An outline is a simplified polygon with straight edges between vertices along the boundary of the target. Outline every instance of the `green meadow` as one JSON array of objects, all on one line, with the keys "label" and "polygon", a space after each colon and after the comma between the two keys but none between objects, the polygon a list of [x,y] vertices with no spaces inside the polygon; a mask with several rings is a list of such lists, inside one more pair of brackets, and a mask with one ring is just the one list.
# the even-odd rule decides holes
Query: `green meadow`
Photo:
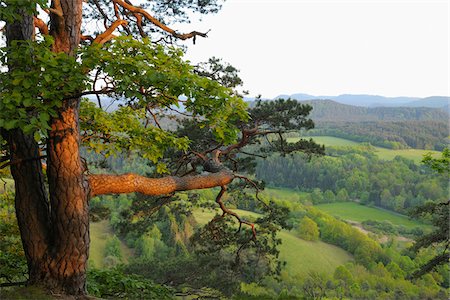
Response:
[{"label": "green meadow", "polygon": [[270,187],[266,187],[262,193],[262,195],[270,199],[275,199],[285,201],[297,201],[303,196],[305,196],[309,193],[294,190],[286,188]]},{"label": "green meadow", "polygon": [[333,216],[338,217],[342,219],[351,221],[360,222],[367,220],[384,221],[388,221],[395,225],[400,225],[404,226],[408,228],[421,227],[427,227],[429,226],[414,220],[409,219],[408,217],[400,214],[379,208],[373,207],[364,206],[354,202],[340,202],[338,203],[332,203],[315,205],[315,207]]}]

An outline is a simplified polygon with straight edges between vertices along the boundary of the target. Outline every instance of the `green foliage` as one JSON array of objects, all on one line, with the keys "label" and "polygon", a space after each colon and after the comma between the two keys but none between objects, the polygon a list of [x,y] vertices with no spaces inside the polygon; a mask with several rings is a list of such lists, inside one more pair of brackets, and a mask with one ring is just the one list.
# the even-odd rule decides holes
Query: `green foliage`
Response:
[{"label": "green foliage", "polygon": [[121,246],[120,240],[118,239],[116,235],[114,235],[106,241],[105,251],[104,255],[105,255],[104,261],[103,262],[105,266],[109,267],[113,267],[121,263],[122,263],[123,259],[122,255]]},{"label": "green foliage", "polygon": [[33,15],[37,13],[37,4],[43,9],[47,7],[48,0],[0,0],[0,21],[7,22],[9,23],[22,18],[21,12],[25,12],[28,14]]},{"label": "green foliage", "polygon": [[104,74],[114,82],[112,86],[105,88],[111,90],[111,95],[128,99],[128,105],[145,109],[163,108],[168,109],[174,106],[179,107],[179,96],[187,97],[183,102],[184,109],[194,117],[203,116],[200,125],[211,128],[216,138],[225,143],[229,143],[235,140],[237,136],[237,129],[235,125],[238,120],[247,120],[246,104],[229,89],[212,80],[195,73],[193,67],[182,60],[182,50],[174,48],[165,48],[161,45],[153,44],[148,38],[139,41],[129,37],[118,37],[113,42],[103,46],[93,46],[87,47],[82,55],[84,65],[88,68]]},{"label": "green foliage", "polygon": [[[418,166],[411,161],[397,156],[393,161],[386,161],[378,159],[373,151],[369,148],[365,149],[347,148],[335,148],[329,147],[327,156],[305,160],[305,156],[301,154],[295,154],[291,157],[272,156],[258,162],[256,169],[256,176],[271,185],[284,187],[312,193],[318,194],[315,189],[323,191],[330,190],[336,195],[335,200],[344,201],[353,200],[367,204],[371,204],[405,214],[409,208],[419,205],[429,199],[435,201],[445,201],[448,187],[448,181],[445,176],[431,173],[428,168]],[[328,198],[324,197],[324,201],[332,202]]]},{"label": "green foliage", "polygon": [[439,173],[449,175],[450,171],[450,148],[445,148],[442,152],[440,158],[434,158],[431,154],[431,153],[426,154],[423,158],[422,163],[428,166],[432,169]]},{"label": "green foliage", "polygon": [[337,280],[341,280],[347,284],[350,285],[353,281],[353,277],[349,270],[344,266],[340,266],[335,270],[334,274],[334,278]]},{"label": "green foliage", "polygon": [[53,42],[50,36],[41,41],[13,41],[10,47],[0,48],[0,65],[15,64],[8,72],[0,72],[0,79],[2,83],[0,109],[0,128],[8,129],[20,128],[26,133],[38,132],[34,135],[39,140],[40,132],[44,134],[49,128],[49,121],[51,117],[56,117],[56,109],[62,105],[62,101],[73,97],[85,88],[88,76],[82,71],[82,65],[73,57],[63,53],[55,53],[51,51],[50,47]]},{"label": "green foliage", "polygon": [[161,239],[162,235],[158,227],[154,224],[152,228],[146,234],[142,235],[136,243],[136,247],[137,255],[139,255],[139,258],[145,261],[150,261],[154,259],[158,260],[162,260],[166,259],[169,255],[170,250]]},{"label": "green foliage", "polygon": [[93,296],[108,299],[174,299],[174,291],[168,287],[156,284],[155,284],[141,276],[124,274],[123,270],[115,268],[102,270],[92,269],[88,271],[87,279],[88,293]]},{"label": "green foliage", "polygon": [[298,232],[300,238],[310,241],[315,241],[319,239],[319,235],[320,233],[319,228],[315,222],[311,219],[306,216],[304,217],[303,217],[298,226],[297,232]]},{"label": "green foliage", "polygon": [[[393,150],[414,148],[419,149],[441,150],[447,145],[446,140],[448,136],[449,127],[446,121],[448,117],[442,110],[428,109],[434,115],[432,120],[397,121],[401,118],[391,122],[381,121],[376,121],[368,122],[366,119],[361,122],[355,121],[355,116],[349,116],[347,120],[352,120],[352,122],[345,121],[339,122],[321,122],[320,113],[314,109],[312,117],[317,123],[316,128],[309,132],[309,135],[322,137],[326,139],[330,139],[328,136],[339,138],[361,143],[369,143],[372,145]],[[415,117],[414,113],[415,109],[407,108],[405,109]]]},{"label": "green foliage", "polygon": [[[416,239],[416,242],[411,249],[417,252],[419,249],[432,247],[436,249],[436,253],[433,258],[423,265],[421,267],[418,271],[413,274],[414,277],[419,277],[431,271],[437,267],[444,264],[448,264],[450,260],[450,250],[449,252],[450,242],[449,220],[450,212],[450,199],[443,202],[433,202],[429,201],[422,205],[414,209],[409,213],[413,216],[422,217],[426,215],[431,216],[431,221],[434,226],[434,230],[431,232]],[[439,173],[446,175],[448,180],[450,168],[450,152],[449,148],[445,148],[440,158],[432,158],[431,155],[426,155],[423,160],[423,163]]]},{"label": "green foliage", "polygon": [[189,141],[184,137],[178,138],[174,134],[152,126],[146,127],[142,122],[145,116],[145,109],[133,109],[129,107],[122,107],[115,111],[110,113],[104,111],[88,100],[84,99],[81,103],[81,117],[80,115],[82,135],[85,137],[85,143],[90,151],[94,151],[108,157],[111,155],[116,155],[124,151],[141,153],[143,158],[150,160],[157,166],[157,171],[160,173],[168,172],[165,164],[159,161],[162,159],[166,151],[171,148],[183,151],[187,150]]},{"label": "green foliage", "polygon": [[256,105],[250,110],[253,122],[262,122],[266,124],[271,128],[278,128],[286,130],[293,129],[297,129],[301,127],[306,129],[310,129],[314,127],[314,124],[311,119],[307,118],[312,109],[312,107],[308,105],[302,104],[295,100],[287,99],[279,99],[272,101],[262,101],[260,100],[256,101]]}]

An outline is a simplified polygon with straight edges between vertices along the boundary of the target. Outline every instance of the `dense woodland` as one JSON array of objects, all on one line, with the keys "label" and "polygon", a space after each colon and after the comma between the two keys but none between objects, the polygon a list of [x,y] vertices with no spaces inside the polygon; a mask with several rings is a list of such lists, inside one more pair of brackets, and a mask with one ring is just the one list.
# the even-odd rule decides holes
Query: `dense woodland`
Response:
[{"label": "dense woodland", "polygon": [[443,108],[415,107],[363,107],[343,104],[328,100],[312,100],[310,101],[300,101],[303,103],[311,105],[313,109],[311,116],[316,122],[323,121],[333,122],[340,121],[366,122],[373,121],[381,121],[385,122],[389,121],[393,122],[406,121],[446,121],[448,117],[448,112]]},{"label": "dense woodland", "polygon": [[392,161],[380,160],[371,150],[370,146],[358,148],[327,148],[327,157],[314,158],[310,160],[306,159],[300,155],[285,157],[274,156],[259,162],[257,168],[257,176],[271,185],[311,192],[310,198],[303,199],[315,204],[338,201],[356,201],[366,204],[381,207],[401,213],[406,214],[409,208],[423,204],[428,201],[445,201],[448,196],[448,177],[436,174],[427,167],[417,165],[412,161],[398,156]]},{"label": "dense woodland", "polygon": [[[255,223],[260,247],[241,250],[235,246],[247,244],[250,233],[248,228],[236,235],[236,221],[230,218],[207,220],[205,225],[197,213],[214,207],[215,191],[188,192],[169,197],[154,197],[139,195],[103,196],[91,200],[90,217],[93,222],[107,220],[112,227],[115,235],[108,238],[101,267],[91,264],[88,274],[88,291],[93,295],[107,298],[136,297],[171,298],[176,295],[195,295],[203,297],[266,298],[320,298],[324,297],[426,299],[446,299],[449,285],[448,265],[440,266],[430,273],[412,280],[414,273],[434,255],[439,248],[416,252],[392,238],[388,242],[380,243],[375,237],[361,232],[350,224],[321,211],[315,204],[354,201],[365,205],[380,206],[403,213],[428,201],[436,203],[446,199],[446,178],[427,167],[399,157],[392,161],[382,161],[371,152],[370,147],[329,149],[326,156],[309,159],[300,155],[281,157],[276,155],[257,162],[257,175],[273,186],[286,186],[292,188],[294,197],[289,201],[261,195],[259,201],[250,187],[237,185],[226,198],[229,207],[257,214],[247,220]],[[353,261],[340,266],[333,272],[309,272],[304,275],[292,277],[286,270],[288,262],[279,259],[279,246],[282,241],[275,233],[285,231],[306,241],[322,241],[342,248],[353,256]],[[2,195],[2,233],[4,238],[1,251],[3,282],[23,280],[26,269],[17,228],[11,213],[14,209],[10,192]],[[115,173],[133,171],[143,174],[154,172],[154,167],[140,157],[126,158],[122,156],[105,159],[94,153],[82,152],[94,172],[99,168]],[[363,225],[366,229],[393,237],[401,235],[416,238],[429,232],[429,228],[420,227],[408,229],[383,222],[367,221]],[[260,200],[277,207],[277,217],[281,222],[267,222]],[[122,244],[134,250],[132,257],[125,257]],[[429,215],[421,221],[429,225],[431,220]]]},{"label": "dense woodland", "polygon": [[435,150],[442,151],[448,144],[448,135],[449,129],[448,122],[444,121],[403,121],[381,122],[367,122],[317,122],[315,129],[308,132],[308,134],[317,135],[322,135],[339,137],[359,142],[365,142],[377,146],[393,149],[407,149],[409,148]]}]

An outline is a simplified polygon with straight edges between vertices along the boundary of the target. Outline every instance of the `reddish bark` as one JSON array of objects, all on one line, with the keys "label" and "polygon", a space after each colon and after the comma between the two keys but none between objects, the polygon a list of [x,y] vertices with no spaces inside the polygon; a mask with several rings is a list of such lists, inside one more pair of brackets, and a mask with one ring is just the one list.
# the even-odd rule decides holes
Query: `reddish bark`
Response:
[{"label": "reddish bark", "polygon": [[[223,186],[231,182],[234,177],[231,172],[224,170],[217,173],[186,177],[169,177],[157,179],[151,179],[132,174],[120,175],[85,175],[79,152],[80,143],[79,118],[79,98],[64,100],[58,111],[58,116],[52,119],[47,148],[47,174],[49,190],[47,195],[41,163],[39,159],[39,148],[33,137],[25,134],[20,129],[1,132],[9,144],[11,160],[18,163],[11,164],[11,171],[15,181],[16,193],[16,211],[24,249],[29,267],[29,283],[42,286],[53,293],[81,296],[86,295],[86,271],[89,248],[89,221],[88,204],[90,196],[111,193],[124,193],[137,192],[149,195],[160,195],[178,191]],[[50,33],[54,39],[53,51],[73,55],[75,49],[79,46],[80,34],[82,0],[53,0],[50,11]],[[14,40],[28,40],[33,38],[33,17],[24,15],[22,19],[7,25],[7,39],[9,43]]]},{"label": "reddish bark", "polygon": [[178,191],[182,191],[198,189],[204,189],[214,187],[227,185],[234,179],[234,175],[229,171],[225,170],[217,173],[209,173],[202,175],[181,177],[171,176],[160,178],[148,178],[134,174],[114,175],[90,175],[89,180],[92,196],[106,194],[116,194],[138,192],[147,195],[158,195],[169,194]]}]

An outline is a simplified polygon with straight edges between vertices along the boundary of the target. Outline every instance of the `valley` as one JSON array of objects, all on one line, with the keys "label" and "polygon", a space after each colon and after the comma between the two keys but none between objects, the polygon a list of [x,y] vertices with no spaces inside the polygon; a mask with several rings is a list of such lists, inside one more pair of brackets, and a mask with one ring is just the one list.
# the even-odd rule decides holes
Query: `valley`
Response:
[{"label": "valley", "polygon": [[[427,132],[419,143],[430,141],[429,148],[414,148],[401,143],[393,143],[382,138],[401,139],[403,133],[394,130],[401,125],[387,122],[370,124],[380,133],[389,128],[396,132],[395,137],[381,134],[374,141],[384,147],[360,139],[359,133],[363,124],[356,120],[339,127],[341,131],[330,131],[331,125],[320,121],[310,135],[288,134],[287,143],[295,143],[304,138],[325,146],[325,156],[310,156],[304,154],[272,155],[264,159],[256,157],[252,184],[247,181],[233,183],[223,198],[223,204],[245,221],[255,224],[256,240],[251,239],[251,230],[245,223],[237,233],[238,223],[234,217],[215,218],[221,211],[216,204],[219,188],[178,193],[169,197],[154,197],[137,194],[115,196],[111,195],[92,198],[90,205],[91,213],[89,267],[91,279],[112,276],[120,280],[126,276],[164,286],[168,282],[179,291],[185,289],[206,297],[217,295],[236,295],[258,299],[262,294],[270,298],[282,292],[296,299],[313,292],[335,297],[352,281],[356,287],[352,295],[383,295],[388,298],[395,293],[403,293],[412,299],[417,295],[439,298],[448,283],[445,266],[438,269],[424,281],[411,281],[407,278],[433,255],[433,251],[411,254],[410,250],[416,239],[437,229],[429,217],[420,218],[409,216],[411,209],[426,203],[445,201],[448,189],[448,180],[422,164],[423,156],[430,153],[432,159],[437,159],[442,155],[441,151],[429,149],[440,143]],[[99,164],[92,164],[92,172],[108,170],[113,173],[135,172],[142,174],[153,173],[156,167],[141,157],[120,155],[106,158]],[[2,179],[0,190],[5,196],[15,187],[7,173]],[[82,152],[88,162],[98,161],[101,157],[91,152]],[[434,129],[436,124],[416,119],[413,126],[420,127],[422,123]],[[254,146],[237,158],[249,159]],[[267,147],[277,136],[272,136],[260,142]],[[255,196],[255,186],[266,186]],[[3,211],[10,211],[13,206],[4,204]],[[400,111],[396,110],[389,113],[392,117]],[[403,117],[408,109],[402,108]]]}]

